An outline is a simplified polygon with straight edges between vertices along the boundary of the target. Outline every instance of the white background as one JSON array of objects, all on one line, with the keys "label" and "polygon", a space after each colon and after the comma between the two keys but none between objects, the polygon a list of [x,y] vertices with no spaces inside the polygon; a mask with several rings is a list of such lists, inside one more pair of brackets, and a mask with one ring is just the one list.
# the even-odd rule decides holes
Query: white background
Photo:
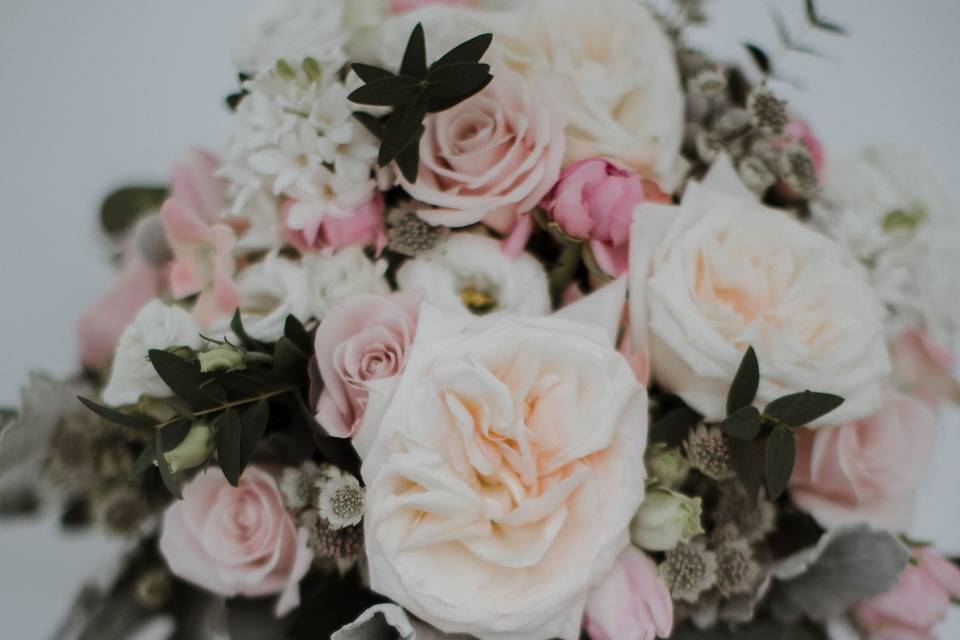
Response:
[{"label": "white background", "polygon": [[[111,272],[96,231],[96,212],[101,197],[111,188],[129,181],[164,181],[172,161],[189,145],[198,143],[217,150],[230,128],[222,100],[235,86],[228,54],[228,34],[238,11],[251,5],[250,0],[87,0],[83,2],[0,0],[0,205],[3,227],[0,237],[0,404],[13,404],[28,371],[39,368],[65,375],[76,365],[74,322],[81,310],[109,287]],[[956,62],[960,35],[960,3],[955,0],[820,0],[822,14],[851,28],[847,39],[812,32],[805,41],[827,52],[830,62],[789,53],[779,63],[806,84],[804,91],[781,90],[811,122],[832,152],[850,152],[869,142],[888,140],[920,146],[938,169],[955,202],[960,203],[960,141],[957,110],[960,99]],[[0,525],[0,636],[17,640],[41,639],[50,632],[83,577],[102,571],[113,547],[98,536],[63,537],[50,520]],[[954,461],[960,454],[960,421],[954,412],[949,420],[920,505],[916,536],[936,539],[943,548],[960,552],[960,512],[956,498],[960,473]],[[742,56],[738,44],[747,38],[775,50],[776,37],[763,1],[757,0],[716,0],[712,6],[715,24],[695,38],[727,56]],[[801,0],[775,0],[793,25],[799,25]],[[952,624],[940,637],[960,638],[960,624]]]}]

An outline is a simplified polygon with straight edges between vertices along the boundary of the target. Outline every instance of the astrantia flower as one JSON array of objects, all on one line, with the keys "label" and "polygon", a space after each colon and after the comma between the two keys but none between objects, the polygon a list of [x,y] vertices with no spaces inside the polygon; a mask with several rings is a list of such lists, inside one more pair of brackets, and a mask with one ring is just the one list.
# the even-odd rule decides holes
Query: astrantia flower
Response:
[{"label": "astrantia flower", "polygon": [[235,64],[240,71],[252,74],[270,69],[279,59],[303,59],[309,57],[338,68],[347,60],[342,48],[348,35],[343,27],[345,0],[260,0],[255,7],[241,22],[232,42],[232,55]]},{"label": "astrantia flower", "polygon": [[713,515],[716,526],[720,527],[728,525],[734,526],[737,532],[751,542],[757,542],[775,529],[777,512],[775,507],[766,497],[761,494],[758,500],[754,501],[749,498],[741,483],[737,480],[730,480],[720,484],[719,497]]},{"label": "astrantia flower", "polygon": [[734,473],[731,464],[729,453],[722,433],[719,428],[701,423],[690,433],[684,445],[687,457],[691,465],[712,479],[720,480],[732,477]]},{"label": "astrantia flower", "polygon": [[449,236],[445,243],[432,252],[406,262],[396,275],[400,290],[423,294],[425,302],[446,310],[479,313],[506,311],[524,315],[542,315],[548,313],[551,307],[547,278],[542,264],[526,252],[513,258],[505,254],[500,243],[492,238],[472,233],[456,233]]},{"label": "astrantia flower", "polygon": [[717,558],[715,552],[707,550],[704,542],[698,541],[688,544],[679,546],[667,552],[665,559],[659,566],[659,573],[666,584],[674,600],[682,600],[694,604],[701,594],[713,587],[717,578]]},{"label": "astrantia flower", "polygon": [[334,467],[327,466],[318,481],[319,492],[317,499],[317,507],[319,515],[326,520],[332,530],[337,530],[356,525],[360,523],[363,517],[364,507],[364,490],[360,485],[357,478]]},{"label": "astrantia flower", "polygon": [[286,507],[290,510],[297,510],[302,509],[313,503],[316,498],[316,481],[320,474],[319,468],[313,463],[308,461],[298,468],[285,468],[282,474],[279,483]]},{"label": "astrantia flower", "polygon": [[747,540],[725,542],[716,549],[717,571],[716,587],[723,596],[749,592],[753,587],[759,576],[760,571],[759,566],[754,559],[752,550]]},{"label": "astrantia flower", "polygon": [[388,264],[383,260],[371,261],[359,247],[349,247],[333,254],[314,253],[303,257],[302,264],[307,276],[308,298],[312,313],[318,319],[322,320],[334,305],[355,295],[366,293],[385,294],[390,292],[390,287],[384,277]]},{"label": "astrantia flower", "polygon": [[831,160],[826,167],[823,195],[812,208],[815,223],[826,233],[848,248],[868,269],[871,281],[888,313],[886,328],[889,337],[894,338],[908,329],[925,329],[941,342],[947,343],[950,337],[960,334],[960,296],[955,295],[956,284],[953,272],[942,267],[953,259],[960,248],[958,225],[948,199],[929,164],[917,152],[891,145],[866,148],[858,157]]}]

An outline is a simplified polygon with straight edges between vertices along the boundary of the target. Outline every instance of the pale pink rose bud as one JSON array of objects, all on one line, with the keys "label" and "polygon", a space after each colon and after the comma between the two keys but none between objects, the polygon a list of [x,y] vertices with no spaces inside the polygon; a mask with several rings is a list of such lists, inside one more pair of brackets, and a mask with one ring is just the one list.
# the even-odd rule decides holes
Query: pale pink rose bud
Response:
[{"label": "pale pink rose bud", "polygon": [[364,415],[371,382],[392,378],[402,371],[408,350],[414,338],[420,304],[420,298],[407,294],[396,294],[391,296],[359,295],[348,299],[329,313],[318,329],[315,340],[317,366],[324,386],[317,405],[317,419],[329,434],[336,437],[352,437],[356,435]]},{"label": "pale pink rose bud", "polygon": [[[384,202],[380,192],[374,192],[368,199],[353,207],[347,209],[332,205],[317,205],[313,203],[290,200],[282,207],[280,212],[284,239],[302,253],[326,249],[338,250],[350,246],[375,246],[378,252],[385,246],[386,239],[383,227]],[[296,207],[302,209],[301,214],[313,220],[299,228],[292,228],[288,223],[291,211]]]},{"label": "pale pink rose bud", "polygon": [[160,551],[174,575],[219,595],[230,597],[240,596],[257,597],[279,594],[275,613],[282,615],[299,605],[299,582],[311,567],[312,555],[307,546],[307,531],[298,529],[285,508],[279,487],[273,475],[251,465],[244,472],[237,487],[231,486],[218,468],[212,467],[197,476],[183,488],[183,500],[174,503],[165,511],[159,545]]},{"label": "pale pink rose bud", "polygon": [[658,574],[656,563],[632,545],[622,552],[611,572],[589,593],[584,621],[584,627],[592,640],[652,640],[656,637],[666,638],[670,636],[673,624],[673,608],[669,591]]},{"label": "pale pink rose bud", "polygon": [[567,235],[588,241],[599,266],[608,274],[617,276],[627,271],[629,234],[635,207],[645,201],[664,201],[668,199],[651,183],[646,183],[636,174],[623,169],[603,158],[590,158],[578,162],[565,169],[556,185],[541,205]]},{"label": "pale pink rose bud", "polygon": [[937,636],[935,627],[944,620],[951,600],[960,598],[960,569],[930,548],[921,548],[913,550],[913,563],[906,566],[894,587],[886,593],[858,605],[853,612],[855,619],[868,640],[934,640]]},{"label": "pale pink rose bud", "polygon": [[790,481],[791,497],[796,504],[813,515],[826,528],[863,521],[893,531],[903,531],[909,523],[916,491],[926,472],[936,439],[938,423],[936,414],[927,403],[915,397],[891,391],[877,413],[861,420],[826,429],[800,429],[795,469]]}]

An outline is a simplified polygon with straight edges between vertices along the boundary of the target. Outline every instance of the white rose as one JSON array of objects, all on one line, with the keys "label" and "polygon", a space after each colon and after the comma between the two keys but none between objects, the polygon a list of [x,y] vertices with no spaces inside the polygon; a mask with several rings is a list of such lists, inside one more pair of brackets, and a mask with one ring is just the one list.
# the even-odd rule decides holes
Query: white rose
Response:
[{"label": "white rose", "polygon": [[502,12],[464,9],[432,5],[392,19],[383,29],[382,63],[394,68],[414,24],[423,22],[429,48],[438,56],[466,39],[485,32],[494,33],[493,43],[483,62],[503,62],[520,72],[548,104],[555,105],[567,119],[567,163],[597,155],[612,157],[643,173],[652,173],[669,184],[678,174],[684,125],[684,103],[673,45],[654,16],[642,3],[631,0],[529,0]]},{"label": "white rose", "polygon": [[310,318],[309,290],[305,271],[298,262],[282,257],[274,252],[267,255],[263,260],[248,267],[237,278],[237,286],[240,296],[240,311],[245,330],[252,338],[266,342],[273,342],[283,336],[286,317],[291,314],[303,322]]},{"label": "white rose", "polygon": [[347,35],[344,26],[344,0],[259,0],[254,9],[241,20],[234,35],[231,50],[234,63],[240,71],[252,74],[261,72],[274,67],[277,61],[281,59],[298,63],[311,56],[323,64],[333,67],[342,65],[346,60],[343,48]]},{"label": "white rose", "polygon": [[119,339],[109,381],[102,394],[103,400],[108,404],[116,406],[136,403],[142,394],[158,397],[166,397],[174,395],[156,372],[147,356],[149,350],[183,346],[198,350],[206,344],[200,335],[202,329],[191,314],[178,306],[169,306],[158,300],[154,300],[141,309],[132,323],[128,325]]},{"label": "white rose", "polygon": [[909,329],[924,328],[944,343],[960,332],[960,296],[953,295],[955,283],[950,270],[942,268],[960,248],[960,230],[949,200],[931,167],[919,153],[894,145],[870,146],[854,157],[829,159],[826,165],[822,195],[812,206],[814,222],[827,234],[848,248],[868,269],[871,281],[888,312],[887,333],[892,338]]},{"label": "white rose", "polygon": [[881,379],[889,373],[890,365],[882,330],[880,306],[860,269],[840,246],[781,211],[761,205],[739,180],[726,156],[716,163],[703,184],[690,183],[680,206],[640,205],[631,230],[630,283],[632,344],[649,348],[652,376],[711,421],[725,417],[725,397],[746,347],[752,344],[759,358],[761,377],[757,401],[762,404],[783,395],[808,389],[835,393],[845,398],[845,403],[826,417],[832,425],[863,417],[879,405]]},{"label": "white rose", "polygon": [[[530,318],[500,313],[477,318],[425,305],[404,372],[392,382],[374,388],[356,445],[363,458],[362,475],[367,488],[364,532],[371,587],[445,633],[468,633],[484,640],[578,638],[587,593],[608,571],[627,543],[629,522],[643,499],[647,410],[646,393],[613,345],[625,291],[620,281],[555,316]],[[568,318],[590,314],[608,330]]]},{"label": "white rose", "polygon": [[347,247],[334,254],[313,253],[303,257],[302,262],[306,272],[309,296],[312,313],[316,318],[322,320],[334,305],[353,296],[361,294],[386,294],[390,292],[390,287],[384,276],[388,265],[384,260],[371,261],[360,247]]},{"label": "white rose", "polygon": [[486,236],[469,233],[450,234],[442,246],[435,251],[406,262],[397,273],[397,280],[400,290],[422,294],[426,303],[448,311],[506,311],[522,315],[543,315],[550,312],[551,304],[546,274],[540,262],[526,252],[512,259],[503,252],[498,241]]}]

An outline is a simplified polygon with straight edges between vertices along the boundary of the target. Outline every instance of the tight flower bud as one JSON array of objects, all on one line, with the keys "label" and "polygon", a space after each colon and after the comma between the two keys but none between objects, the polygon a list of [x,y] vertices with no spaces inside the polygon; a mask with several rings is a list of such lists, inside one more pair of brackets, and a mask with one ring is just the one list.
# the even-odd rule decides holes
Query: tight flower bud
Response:
[{"label": "tight flower bud", "polygon": [[242,369],[246,363],[246,355],[244,351],[228,344],[219,345],[208,351],[199,353],[197,355],[202,372],[225,371],[231,371]]},{"label": "tight flower bud", "polygon": [[687,477],[691,467],[689,463],[679,450],[675,448],[670,448],[662,444],[656,444],[648,447],[645,457],[646,466],[649,478],[657,481],[659,485],[668,489],[675,489],[681,485]]},{"label": "tight flower bud", "polygon": [[689,497],[677,492],[663,488],[655,488],[648,492],[631,525],[631,536],[633,543],[644,549],[652,551],[667,551],[682,543],[688,543],[697,535],[704,533],[701,523],[701,499]]},{"label": "tight flower bud", "polygon": [[212,452],[215,446],[212,426],[207,423],[199,422],[194,424],[182,442],[172,450],[163,454],[166,461],[173,472],[198,466],[204,463]]}]

